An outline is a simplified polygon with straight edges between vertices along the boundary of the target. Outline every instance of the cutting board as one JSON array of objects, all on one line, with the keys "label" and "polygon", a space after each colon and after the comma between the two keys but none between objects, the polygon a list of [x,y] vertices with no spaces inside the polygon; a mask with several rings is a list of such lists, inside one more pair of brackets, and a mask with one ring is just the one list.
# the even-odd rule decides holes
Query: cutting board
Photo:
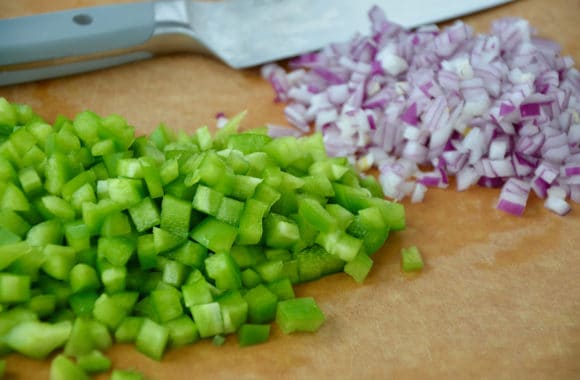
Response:
[{"label": "cutting board", "polygon": [[[384,248],[374,256],[375,264],[366,282],[360,286],[343,273],[297,287],[298,296],[314,296],[328,320],[316,334],[283,335],[274,325],[271,340],[265,344],[246,348],[239,348],[235,337],[228,337],[224,346],[216,347],[207,341],[168,352],[160,363],[138,354],[132,346],[117,345],[108,352],[116,368],[136,368],[152,379],[271,379],[580,379],[580,204],[566,217],[560,217],[543,208],[542,201],[533,196],[523,217],[514,217],[494,209],[499,190],[476,188],[461,192],[451,189],[429,190],[422,204],[406,204],[408,227],[405,231],[392,234]],[[123,115],[144,134],[163,122],[174,128],[192,131],[203,124],[214,125],[217,111],[230,115],[249,110],[243,126],[247,128],[268,123],[286,124],[282,113],[283,105],[273,103],[273,92],[255,70],[235,71],[210,58],[190,55],[176,55],[84,75],[10,87],[0,88],[0,94],[11,101],[27,103],[50,122],[60,113],[70,117],[87,108],[103,115],[115,113]],[[522,1],[464,18],[479,31],[485,32],[494,18],[508,15],[526,17],[545,37],[554,39],[563,45],[563,51],[580,63],[580,0]],[[0,18],[96,4],[96,0],[56,0],[49,2],[22,0],[0,2]],[[9,355],[6,379],[48,379],[49,361],[37,361]],[[415,244],[423,251],[426,267],[422,274],[405,275],[400,268],[400,249]]]}]

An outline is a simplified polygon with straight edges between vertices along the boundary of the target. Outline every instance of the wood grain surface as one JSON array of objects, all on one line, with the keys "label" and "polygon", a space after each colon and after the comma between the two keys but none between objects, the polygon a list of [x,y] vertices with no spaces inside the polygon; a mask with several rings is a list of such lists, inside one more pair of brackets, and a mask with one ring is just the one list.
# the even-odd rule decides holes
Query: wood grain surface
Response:
[{"label": "wood grain surface", "polygon": [[[405,231],[392,234],[384,248],[375,255],[375,265],[364,285],[358,285],[346,275],[335,275],[296,288],[299,295],[315,297],[328,320],[316,334],[283,335],[274,325],[272,339],[266,344],[241,349],[232,335],[222,347],[215,347],[208,341],[168,352],[161,362],[155,362],[138,353],[132,346],[117,345],[108,352],[116,368],[134,368],[142,371],[151,379],[496,379],[580,379],[580,204],[567,217],[560,217],[543,208],[542,201],[533,196],[523,218],[517,218],[494,209],[499,190],[475,188],[461,193],[451,188],[444,190],[429,190],[423,204],[406,204],[408,227]],[[248,109],[244,127],[257,126],[267,122],[285,124],[281,105],[273,103],[273,92],[255,69],[235,71],[210,58],[192,55],[173,55],[83,75],[9,87],[0,88],[0,95],[14,102],[27,103],[50,122],[60,113],[70,117],[87,108],[104,115],[115,113],[123,115],[144,134],[162,122],[191,131],[203,124],[213,125],[215,112],[225,112],[228,116]],[[580,62],[580,0],[523,0],[464,18],[475,29],[485,33],[493,19],[504,16],[519,16],[529,19],[541,36],[557,40],[563,47],[563,52]],[[0,1],[0,18],[97,4],[98,0],[9,1]],[[8,357],[6,379],[48,379],[49,361],[36,361],[13,355]],[[399,258],[400,248],[416,244],[424,254],[426,268],[419,276],[401,273]]]}]

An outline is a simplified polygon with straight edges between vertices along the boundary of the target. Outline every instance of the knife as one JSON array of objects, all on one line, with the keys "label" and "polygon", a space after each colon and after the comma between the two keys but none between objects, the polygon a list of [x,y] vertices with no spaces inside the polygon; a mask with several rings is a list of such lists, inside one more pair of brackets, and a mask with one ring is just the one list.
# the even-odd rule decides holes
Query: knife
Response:
[{"label": "knife", "polygon": [[141,2],[85,8],[0,20],[0,86],[20,83],[86,72],[150,58],[164,53],[191,52],[213,55],[234,69],[243,69],[317,50],[333,42],[347,41],[356,31],[368,35],[370,24],[367,13],[373,4],[382,7],[390,20],[408,28],[450,19],[505,3],[512,0],[465,0],[459,1],[437,0],[231,0],[208,2],[185,0],[160,0],[151,2]]}]

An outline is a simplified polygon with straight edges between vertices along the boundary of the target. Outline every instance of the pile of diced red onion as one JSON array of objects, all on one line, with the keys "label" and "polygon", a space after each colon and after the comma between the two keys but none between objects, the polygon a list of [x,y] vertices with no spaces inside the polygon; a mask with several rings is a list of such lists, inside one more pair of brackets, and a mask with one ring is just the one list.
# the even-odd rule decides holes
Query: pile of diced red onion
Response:
[{"label": "pile of diced red onion", "polygon": [[[477,34],[467,25],[459,21],[443,30],[434,25],[407,30],[388,20],[380,7],[370,9],[371,35],[355,35],[350,41],[330,45],[318,52],[306,54],[290,61],[288,72],[275,63],[262,67],[262,74],[273,85],[277,101],[286,102],[285,115],[297,133],[322,132],[329,155],[348,156],[361,170],[377,167],[381,184],[387,197],[397,200],[410,196],[412,202],[422,201],[428,187],[448,187],[448,176],[455,176],[457,190],[464,190],[474,185],[502,188],[496,208],[520,216],[524,211],[530,191],[545,200],[545,207],[562,216],[570,211],[569,199],[580,202],[580,75],[571,57],[561,57],[559,44],[539,38],[526,20],[515,18],[500,19],[493,23],[490,34]],[[272,135],[288,133],[289,129],[271,126]]]}]

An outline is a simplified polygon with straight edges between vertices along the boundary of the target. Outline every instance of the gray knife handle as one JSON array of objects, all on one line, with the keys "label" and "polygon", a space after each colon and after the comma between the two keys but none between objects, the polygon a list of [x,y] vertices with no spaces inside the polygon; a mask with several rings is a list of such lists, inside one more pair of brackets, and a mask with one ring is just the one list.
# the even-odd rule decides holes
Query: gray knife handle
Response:
[{"label": "gray knife handle", "polygon": [[165,0],[161,1],[108,5],[97,7],[77,9],[10,19],[0,20],[0,86],[62,76],[96,70],[152,57],[154,54],[181,51],[207,52],[191,28],[186,0]]},{"label": "gray knife handle", "polygon": [[0,33],[3,37],[0,41],[0,65],[7,65],[41,61],[126,48],[132,46],[142,44],[152,36],[154,29],[154,12],[153,3],[133,3],[72,10],[4,20],[0,23]]}]

